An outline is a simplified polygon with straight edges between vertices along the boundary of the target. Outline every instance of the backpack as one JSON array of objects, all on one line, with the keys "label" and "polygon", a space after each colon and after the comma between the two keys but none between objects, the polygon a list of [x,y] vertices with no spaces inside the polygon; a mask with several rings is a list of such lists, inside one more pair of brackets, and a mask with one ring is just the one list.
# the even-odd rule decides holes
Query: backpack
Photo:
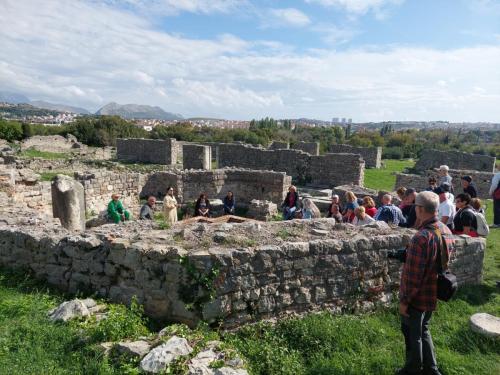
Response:
[{"label": "backpack", "polygon": [[488,236],[490,231],[485,216],[481,213],[473,211],[476,218],[477,226],[477,231],[478,235],[483,236]]}]

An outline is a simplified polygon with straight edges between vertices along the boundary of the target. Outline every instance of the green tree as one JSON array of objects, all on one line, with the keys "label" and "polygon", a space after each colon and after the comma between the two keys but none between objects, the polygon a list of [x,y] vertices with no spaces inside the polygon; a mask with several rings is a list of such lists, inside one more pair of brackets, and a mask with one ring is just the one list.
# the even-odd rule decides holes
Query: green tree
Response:
[{"label": "green tree", "polygon": [[8,121],[0,119],[0,138],[8,141],[11,142],[15,140],[21,140],[23,136],[23,132],[21,124],[17,122],[13,121]]}]

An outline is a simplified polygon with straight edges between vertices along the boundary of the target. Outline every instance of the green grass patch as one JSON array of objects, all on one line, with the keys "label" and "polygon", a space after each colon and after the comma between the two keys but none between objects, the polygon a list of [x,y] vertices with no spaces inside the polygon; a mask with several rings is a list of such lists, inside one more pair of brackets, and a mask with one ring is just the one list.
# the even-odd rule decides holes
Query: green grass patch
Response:
[{"label": "green grass patch", "polygon": [[70,154],[66,153],[60,153],[41,151],[34,149],[30,148],[21,152],[20,155],[21,157],[30,158],[40,158],[53,160],[56,159],[66,159],[70,157]]},{"label": "green grass patch", "polygon": [[397,160],[385,159],[383,162],[383,167],[379,169],[365,169],[364,184],[365,187],[377,190],[393,191],[395,186],[396,178],[395,174],[403,171],[407,168],[413,168],[416,162],[412,160]]},{"label": "green grass patch", "polygon": [[74,174],[70,172],[58,171],[55,171],[51,172],[44,172],[40,173],[41,179],[41,181],[52,181],[55,176],[59,174],[67,175],[72,177],[73,175]]}]

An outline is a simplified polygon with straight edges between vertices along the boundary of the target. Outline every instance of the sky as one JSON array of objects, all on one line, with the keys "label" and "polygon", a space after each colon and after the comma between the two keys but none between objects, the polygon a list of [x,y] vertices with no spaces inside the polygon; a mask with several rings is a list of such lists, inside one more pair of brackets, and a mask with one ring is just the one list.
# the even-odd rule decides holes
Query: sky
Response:
[{"label": "sky", "polygon": [[93,111],[110,102],[156,105],[187,117],[201,116],[244,120],[268,116],[276,118],[296,118],[303,117],[327,120],[337,117],[352,118],[354,122],[398,120],[473,122],[478,121],[500,122],[500,0],[192,0],[0,0],[0,90],[24,94],[30,98],[80,106]]}]

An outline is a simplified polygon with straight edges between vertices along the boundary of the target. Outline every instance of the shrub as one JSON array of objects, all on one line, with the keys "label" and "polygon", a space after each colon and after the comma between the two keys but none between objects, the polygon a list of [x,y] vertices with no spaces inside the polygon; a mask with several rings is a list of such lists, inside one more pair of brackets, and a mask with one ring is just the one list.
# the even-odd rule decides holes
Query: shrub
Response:
[{"label": "shrub", "polygon": [[10,142],[17,140],[21,140],[23,137],[23,133],[21,124],[17,122],[11,121],[0,120],[0,138],[6,140]]}]

